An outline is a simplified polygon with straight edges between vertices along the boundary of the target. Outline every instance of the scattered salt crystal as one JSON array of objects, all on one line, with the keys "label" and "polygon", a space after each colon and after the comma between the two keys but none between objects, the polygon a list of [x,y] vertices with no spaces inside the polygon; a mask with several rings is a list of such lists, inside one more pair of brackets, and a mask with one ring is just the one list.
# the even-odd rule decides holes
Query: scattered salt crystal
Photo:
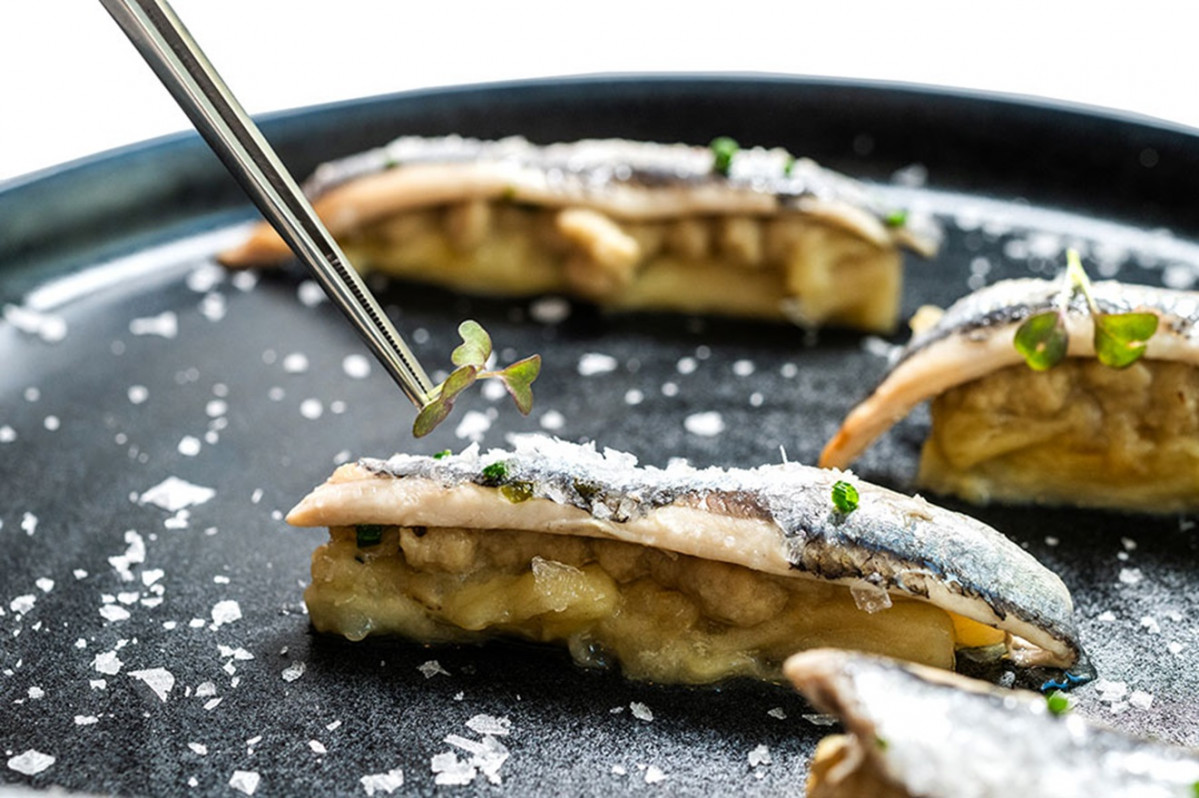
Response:
[{"label": "scattered salt crystal", "polygon": [[542,428],[551,431],[557,431],[562,429],[565,424],[565,417],[559,412],[555,410],[549,410],[541,416],[539,423]]},{"label": "scattered salt crystal", "polygon": [[1153,616],[1144,616],[1140,621],[1141,627],[1151,634],[1159,634],[1161,630],[1159,623]]},{"label": "scattered salt crystal", "polygon": [[131,334],[139,336],[153,335],[171,339],[176,337],[178,333],[178,320],[176,314],[172,311],[167,311],[157,316],[141,318],[136,318],[130,321],[129,330]]},{"label": "scattered salt crystal", "polygon": [[346,356],[342,362],[343,372],[349,377],[353,379],[364,379],[370,375],[371,371],[371,365],[369,360],[364,356],[360,354],[352,354]]},{"label": "scattered salt crystal", "polygon": [[1047,536],[1044,540],[1045,544],[1051,547],[1055,547],[1060,544],[1060,539],[1056,537],[1051,536]]},{"label": "scattered salt crystal", "polygon": [[673,397],[677,395],[679,391],[678,385],[672,381],[666,381],[661,387],[661,392],[664,396]]},{"label": "scattered salt crystal", "polygon": [[577,369],[580,376],[593,376],[612,372],[618,368],[618,361],[610,355],[598,353],[586,353],[579,360]]},{"label": "scattered salt crystal", "polygon": [[485,414],[474,410],[466,412],[454,431],[457,438],[464,439],[469,439],[473,442],[478,442],[482,440],[486,432],[491,428],[492,420]]},{"label": "scattered salt crystal", "polygon": [[78,638],[75,643],[75,647],[82,650],[87,647],[87,640],[84,638]]},{"label": "scattered salt crystal", "polygon": [[216,693],[216,687],[214,683],[209,681],[199,684],[196,688],[194,694],[197,698],[208,697],[214,696]]},{"label": "scattered salt crystal", "polygon": [[478,714],[466,721],[466,726],[480,735],[506,736],[510,734],[511,720],[507,717],[496,717],[485,714]]},{"label": "scattered salt crystal", "polygon": [[89,685],[91,689],[96,690],[102,690],[106,689],[107,685],[107,681],[104,679],[94,679],[89,681]]},{"label": "scattered salt crystal", "polygon": [[460,760],[455,752],[447,751],[433,756],[431,760],[431,768],[435,776],[435,783],[443,785],[455,785],[459,786],[469,784],[476,778],[477,770],[466,760]]},{"label": "scattered salt crystal", "polygon": [[0,427],[0,443],[11,443],[17,439],[17,435],[14,429],[11,426],[5,425]]},{"label": "scattered salt crystal", "polygon": [[260,780],[260,773],[249,771],[235,770],[230,779],[229,786],[247,795],[253,795],[259,786]]},{"label": "scattered salt crystal", "polygon": [[143,681],[155,694],[160,700],[165,703],[175,683],[175,676],[165,669],[160,667],[129,672],[130,677]]},{"label": "scattered salt crystal", "polygon": [[139,597],[139,593],[135,592],[122,592],[117,594],[117,599],[121,604],[132,605],[136,603]]},{"label": "scattered salt crystal", "polygon": [[1097,620],[1101,622],[1113,622],[1117,619],[1115,614],[1111,610],[1107,610],[1097,616]]},{"label": "scattered salt crystal", "polygon": [[627,775],[627,770],[624,766],[617,764],[611,766],[611,773],[614,775],[623,776]]},{"label": "scattered salt crystal", "polygon": [[219,697],[211,699],[203,705],[203,710],[210,711],[220,704],[223,699]]},{"label": "scattered salt crystal", "polygon": [[760,407],[764,402],[764,395],[759,392],[753,392],[749,398],[749,404],[754,407]]},{"label": "scattered salt crystal", "polygon": [[293,682],[300,678],[305,673],[306,665],[302,660],[291,665],[282,671],[281,676],[285,682]]},{"label": "scattered salt crystal", "polygon": [[141,577],[144,586],[148,587],[152,585],[164,576],[164,571],[161,569],[150,569],[142,572]]},{"label": "scattered salt crystal", "polygon": [[559,297],[544,297],[534,300],[529,307],[529,315],[536,321],[543,324],[557,324],[568,318],[571,312],[571,304],[566,300]]},{"label": "scattered salt crystal", "polygon": [[747,756],[750,767],[756,767],[762,765],[770,765],[772,761],[768,747],[764,744],[760,744],[750,751]]},{"label": "scattered salt crystal", "polygon": [[39,700],[45,696],[44,690],[38,686],[30,686],[27,691],[28,698],[32,700]]},{"label": "scattered salt crystal", "polygon": [[214,628],[218,628],[223,625],[234,622],[242,618],[242,614],[238,602],[234,600],[224,600],[215,604],[211,611],[211,617]]},{"label": "scattered salt crystal", "polygon": [[1106,679],[1100,679],[1093,683],[1093,689],[1099,693],[1099,699],[1106,703],[1116,702],[1124,698],[1128,691],[1127,686],[1124,682],[1120,682],[1110,681]]},{"label": "scattered salt crystal", "polygon": [[237,271],[230,280],[236,289],[245,292],[252,290],[257,284],[258,280],[258,275],[254,272],[249,270]]},{"label": "scattered salt crystal", "polygon": [[268,390],[268,398],[272,401],[281,401],[286,395],[285,391],[281,387],[275,386]]},{"label": "scattered salt crystal", "polygon": [[139,405],[145,402],[149,397],[149,391],[145,386],[139,385],[133,385],[128,388],[127,392],[128,400],[135,405]]},{"label": "scattered salt crystal", "polygon": [[676,368],[679,374],[688,375],[694,373],[698,367],[698,361],[692,357],[682,357],[677,363]]},{"label": "scattered salt crystal", "polygon": [[44,428],[49,431],[57,431],[61,425],[60,419],[54,415],[49,415],[44,418],[43,423]]},{"label": "scattered salt crystal", "polygon": [[646,784],[655,784],[664,781],[667,777],[665,773],[656,765],[651,765],[647,767],[644,776],[644,780]]},{"label": "scattered salt crystal", "polygon": [[1142,710],[1146,710],[1150,708],[1153,702],[1154,698],[1152,694],[1139,690],[1135,690],[1129,695],[1128,703],[1134,707]]},{"label": "scattered salt crystal", "polygon": [[205,744],[192,742],[188,742],[187,745],[196,755],[204,756],[208,754],[208,749]]},{"label": "scattered salt crystal", "polygon": [[712,437],[721,433],[725,428],[725,424],[720,413],[715,411],[709,411],[689,415],[684,420],[684,427],[690,433],[704,437]]},{"label": "scattered salt crystal", "polygon": [[418,670],[424,675],[426,679],[431,678],[436,675],[441,675],[450,676],[451,674],[436,660],[430,660],[418,666]]},{"label": "scattered salt crystal", "polygon": [[766,714],[779,720],[783,720],[787,718],[787,715],[785,711],[782,707],[776,707],[767,711]]},{"label": "scattered salt crystal", "polygon": [[742,377],[747,377],[753,374],[755,370],[755,365],[752,361],[745,359],[741,359],[733,362],[732,370],[735,376]]},{"label": "scattered salt crystal", "polygon": [[228,403],[221,399],[213,399],[208,402],[205,409],[206,415],[211,418],[217,418],[226,414],[228,409]]},{"label": "scattered salt crystal", "polygon": [[35,585],[45,593],[49,593],[53,589],[55,582],[51,579],[43,577],[36,580]]},{"label": "scattered salt crystal", "polygon": [[299,409],[301,416],[309,420],[315,420],[320,418],[323,414],[323,404],[319,399],[313,398],[307,398],[301,402]]},{"label": "scattered salt crystal", "polygon": [[24,307],[12,305],[5,305],[3,309],[4,319],[21,332],[37,336],[47,343],[58,343],[66,338],[68,331],[68,326],[64,318],[58,315],[42,313]]},{"label": "scattered salt crystal", "polygon": [[890,608],[892,604],[889,592],[885,589],[865,581],[858,581],[850,584],[850,592],[858,609],[871,614]]},{"label": "scattered salt crystal", "polygon": [[283,358],[282,365],[285,372],[293,374],[305,373],[309,368],[309,361],[306,354],[297,352],[288,354]]},{"label": "scattered salt crystal", "polygon": [[654,714],[646,704],[639,702],[631,702],[628,707],[635,718],[648,722],[654,721]]},{"label": "scattered salt crystal", "polygon": [[314,739],[309,741],[308,745],[313,752],[319,755],[323,755],[327,753],[327,748],[319,741]]},{"label": "scattered salt crystal", "polygon": [[212,322],[217,322],[221,320],[225,317],[227,310],[227,303],[224,295],[216,292],[211,292],[204,296],[199,305],[199,312],[208,320]]},{"label": "scattered salt crystal", "polygon": [[218,650],[222,658],[231,658],[240,661],[254,660],[254,654],[241,647],[235,648],[218,644]]},{"label": "scattered salt crystal", "polygon": [[327,295],[317,282],[310,280],[305,280],[297,287],[297,297],[300,302],[307,307],[314,307],[327,300]]},{"label": "scattered salt crystal", "polygon": [[1167,649],[1170,653],[1175,655],[1179,654],[1184,650],[1184,646],[1182,644],[1175,641],[1170,641],[1172,642],[1167,643]]},{"label": "scattered salt crystal", "polygon": [[81,569],[74,569],[73,575],[77,580],[81,580],[87,578],[88,574],[87,570]]},{"label": "scattered salt crystal", "polygon": [[188,622],[188,626],[193,629],[202,628],[206,625],[206,621],[201,618],[193,618]]},{"label": "scattered salt crystal", "polygon": [[396,768],[386,773],[364,775],[359,780],[364,790],[368,796],[374,796],[376,792],[385,792],[389,794],[393,792],[404,784],[402,768]]},{"label": "scattered salt crystal", "polygon": [[215,575],[213,578],[213,582],[216,584],[221,584],[223,585],[230,584],[230,578],[226,576],[222,575]]},{"label": "scattered salt crystal", "polygon": [[177,449],[180,454],[189,457],[193,457],[199,454],[203,445],[200,440],[192,436],[184,436],[178,443]]},{"label": "scattered salt crystal", "polygon": [[31,594],[15,597],[10,603],[10,609],[19,615],[24,615],[32,609],[36,601],[36,596]]},{"label": "scattered salt crystal", "polygon": [[117,622],[125,620],[131,617],[129,611],[117,605],[106,605],[100,608],[99,612],[105,619],[111,622]]},{"label": "scattered salt crystal", "polygon": [[1128,585],[1135,585],[1141,582],[1143,578],[1141,571],[1137,568],[1122,568],[1119,573],[1119,582]]},{"label": "scattered salt crystal", "polygon": [[832,726],[839,722],[837,716],[829,714],[804,714],[802,716],[805,721],[817,726]]},{"label": "scattered salt crystal", "polygon": [[96,716],[74,715],[74,721],[77,726],[82,726],[93,725],[99,722],[99,718]]},{"label": "scattered salt crystal", "polygon": [[1127,551],[1132,551],[1136,549],[1137,545],[1136,541],[1126,537],[1122,537],[1121,541],[1123,548]]},{"label": "scattered salt crystal", "polygon": [[185,508],[205,503],[215,496],[216,490],[192,484],[173,475],[141,494],[138,499],[138,503],[143,505],[150,503],[172,513]]},{"label": "scattered salt crystal", "polygon": [[29,512],[24,512],[20,526],[27,533],[27,535],[32,536],[36,531],[39,521],[36,515]]},{"label": "scattered salt crystal", "polygon": [[342,721],[336,720],[324,726],[329,731],[333,731],[337,729],[342,725]]},{"label": "scattered salt crystal", "polygon": [[643,392],[637,389],[631,389],[626,392],[624,399],[627,404],[632,406],[639,405],[644,400],[644,396]]},{"label": "scattered salt crystal", "polygon": [[25,775],[35,775],[42,772],[54,764],[56,760],[54,756],[43,753],[32,748],[22,753],[11,757],[6,761],[9,768]]},{"label": "scattered salt crystal", "polygon": [[194,292],[202,294],[206,293],[222,282],[225,277],[225,270],[213,263],[205,263],[188,273],[185,281],[188,288]]}]

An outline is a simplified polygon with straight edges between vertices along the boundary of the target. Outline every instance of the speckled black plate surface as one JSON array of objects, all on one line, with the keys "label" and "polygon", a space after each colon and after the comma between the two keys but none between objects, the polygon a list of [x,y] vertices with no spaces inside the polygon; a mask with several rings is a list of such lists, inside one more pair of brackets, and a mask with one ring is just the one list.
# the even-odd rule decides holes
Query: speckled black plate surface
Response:
[{"label": "speckled black plate surface", "polygon": [[[315,303],[298,273],[229,277],[209,257],[252,214],[239,191],[196,137],[181,137],[130,149],[11,184],[0,190],[0,303],[43,313],[0,321],[0,766],[0,782],[118,794],[384,794],[402,778],[404,795],[436,793],[434,758],[451,751],[463,761],[482,738],[479,715],[508,719],[507,759],[459,790],[511,794],[795,794],[814,744],[828,730],[803,717],[812,710],[784,688],[740,683],[717,690],[662,688],[575,668],[562,653],[515,645],[436,650],[403,643],[350,644],[312,635],[300,601],[310,554],[324,533],[287,528],[281,514],[347,457],[464,447],[471,434],[498,447],[508,432],[544,430],[631,451],[650,464],[682,456],[697,464],[753,465],[787,456],[810,463],[841,417],[884,370],[887,341],[825,331],[811,341],[790,327],[656,315],[607,317],[579,304],[555,324],[539,320],[530,303],[472,299],[400,284],[379,284],[378,292],[431,370],[445,365],[459,319],[477,317],[514,356],[540,351],[546,363],[533,415],[522,419],[505,403],[477,393],[429,440],[411,441],[412,409],[377,366],[364,378],[352,375],[358,339],[328,303]],[[749,144],[780,145],[878,183],[897,203],[935,211],[946,221],[947,245],[933,262],[910,262],[903,309],[947,301],[1003,276],[1054,271],[1066,243],[1083,248],[1093,269],[1132,280],[1191,285],[1199,224],[1199,139],[1187,131],[1092,111],[902,87],[754,77],[666,77],[574,80],[409,94],[280,115],[264,127],[294,171],[405,133],[523,134],[540,141],[612,135],[703,143],[723,133]],[[1076,597],[1084,640],[1105,681],[1078,691],[1079,711],[1129,730],[1199,744],[1196,537],[1189,518],[988,507],[977,512],[1060,573]],[[918,413],[886,436],[857,466],[862,476],[909,491],[926,419]],[[162,508],[147,493],[171,478],[208,489],[192,507]],[[611,358],[608,373],[581,377],[578,364],[594,354]]]}]

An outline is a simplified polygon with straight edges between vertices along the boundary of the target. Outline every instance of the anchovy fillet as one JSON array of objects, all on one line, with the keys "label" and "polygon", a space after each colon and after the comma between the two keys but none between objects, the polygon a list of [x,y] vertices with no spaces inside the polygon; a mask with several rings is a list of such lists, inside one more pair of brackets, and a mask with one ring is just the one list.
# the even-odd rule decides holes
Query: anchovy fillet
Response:
[{"label": "anchovy fillet", "polygon": [[843,651],[817,650],[794,655],[784,666],[785,673],[818,709],[838,716],[850,734],[852,748],[845,762],[828,770],[822,795],[837,795],[836,782],[847,780],[854,766],[875,768],[886,781],[903,787],[908,795],[926,798],[1122,798],[1193,797],[1199,783],[1199,752],[1136,739],[1093,724],[1074,714],[1054,716],[1043,697],[1032,692],[1005,690],[951,673]]},{"label": "anchovy fillet", "polygon": [[[1081,655],[1069,592],[1059,579],[1018,546],[976,520],[861,481],[850,474],[792,464],[771,465],[752,469],[639,467],[632,455],[535,436],[516,436],[514,450],[480,453],[476,447],[443,459],[401,454],[386,460],[366,459],[342,468],[291,511],[288,522],[302,526],[371,524],[510,529],[616,539],[738,565],[769,573],[832,581],[926,600],[946,610],[1008,632],[1042,649],[1042,663],[1069,668]],[[836,480],[852,481],[860,494],[859,506],[850,513],[839,512],[830,499]],[[519,486],[523,501],[513,502],[502,495],[504,486]]]}]

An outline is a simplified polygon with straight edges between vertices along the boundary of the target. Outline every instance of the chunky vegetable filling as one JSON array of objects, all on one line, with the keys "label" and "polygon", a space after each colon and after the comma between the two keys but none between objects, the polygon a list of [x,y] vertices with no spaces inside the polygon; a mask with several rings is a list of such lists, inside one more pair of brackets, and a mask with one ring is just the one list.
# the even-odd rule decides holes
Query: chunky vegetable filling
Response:
[{"label": "chunky vegetable filling", "polygon": [[1194,509],[1199,491],[1199,369],[1184,363],[1143,360],[1119,371],[1088,358],[1070,358],[1048,372],[1034,372],[1022,365],[1013,366],[946,392],[932,402],[932,430],[923,450],[920,483],[938,492],[956,494],[975,502],[1005,500],[1131,508],[1165,512]]},{"label": "chunky vegetable filling", "polygon": [[890,605],[873,612],[860,609],[849,587],[810,579],[764,574],[739,566],[666,552],[632,543],[518,531],[385,527],[375,543],[373,529],[361,547],[362,534],[353,527],[333,527],[330,541],[313,554],[313,580],[305,595],[314,628],[359,640],[369,635],[395,634],[426,642],[470,642],[501,635],[566,645],[577,662],[590,667],[618,664],[630,678],[665,682],[708,683],[739,675],[780,681],[782,660],[801,649],[828,646],[878,653],[947,668],[953,667],[955,647],[1002,648],[1004,634],[921,601],[891,596]]}]

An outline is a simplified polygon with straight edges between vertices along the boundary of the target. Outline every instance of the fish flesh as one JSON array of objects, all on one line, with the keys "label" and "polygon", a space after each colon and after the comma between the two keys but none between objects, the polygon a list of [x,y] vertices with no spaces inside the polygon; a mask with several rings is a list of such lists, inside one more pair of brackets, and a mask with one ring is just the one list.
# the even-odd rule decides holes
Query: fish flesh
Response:
[{"label": "fish flesh", "polygon": [[[409,136],[380,148],[321,165],[305,187],[318,213],[357,267],[481,294],[514,295],[565,293],[617,310],[657,309],[791,320],[807,325],[836,324],[881,331],[892,330],[898,315],[903,248],[931,255],[940,236],[932,220],[886,207],[859,182],[778,149],[739,149],[725,169],[717,163],[713,148],[608,139],[537,145],[517,136],[492,142],[455,136],[427,138]],[[238,267],[276,264],[290,258],[290,251],[271,227],[262,223],[243,244],[221,255],[224,264]]]},{"label": "fish flesh", "polygon": [[929,328],[917,333],[871,395],[850,412],[819,458],[822,466],[847,468],[882,434],[923,401],[932,400],[932,427],[922,450],[918,484],[937,493],[954,494],[979,504],[993,501],[1068,504],[1170,513],[1199,507],[1199,320],[1199,293],[1105,281],[1091,286],[1101,313],[1151,312],[1159,316],[1159,325],[1140,360],[1123,370],[1103,366],[1095,357],[1091,314],[1082,296],[1073,296],[1064,315],[1070,343],[1065,361],[1045,372],[1030,370],[1013,344],[1015,332],[1024,319],[1055,308],[1063,291],[1061,281],[1021,279],[995,283],[956,302]]},{"label": "fish flesh", "polygon": [[808,798],[1095,798],[1193,798],[1199,790],[1199,752],[1132,737],[1087,721],[1073,712],[1051,713],[1045,697],[1033,692],[1002,689],[988,683],[916,665],[838,650],[815,650],[798,654],[785,663],[786,674],[813,705],[839,718],[848,734],[824,739],[818,747],[808,781]]},{"label": "fish flesh", "polygon": [[[1068,668],[1082,657],[1069,593],[1059,578],[1006,538],[978,521],[858,480],[851,474],[786,463],[747,469],[639,466],[632,455],[537,435],[513,437],[514,449],[481,452],[476,445],[449,457],[399,455],[344,465],[294,507],[287,520],[295,526],[330,526],[331,540],[314,554],[312,581],[305,596],[314,628],[358,640],[372,634],[398,634],[426,642],[473,641],[499,635],[566,644],[580,664],[619,664],[629,677],[665,682],[705,683],[740,675],[779,680],[782,661],[797,650],[822,645],[856,648],[952,668],[957,650],[968,649],[973,657],[1011,657],[1023,664]],[[848,481],[859,492],[857,509],[839,510],[830,496],[837,481]]]}]

